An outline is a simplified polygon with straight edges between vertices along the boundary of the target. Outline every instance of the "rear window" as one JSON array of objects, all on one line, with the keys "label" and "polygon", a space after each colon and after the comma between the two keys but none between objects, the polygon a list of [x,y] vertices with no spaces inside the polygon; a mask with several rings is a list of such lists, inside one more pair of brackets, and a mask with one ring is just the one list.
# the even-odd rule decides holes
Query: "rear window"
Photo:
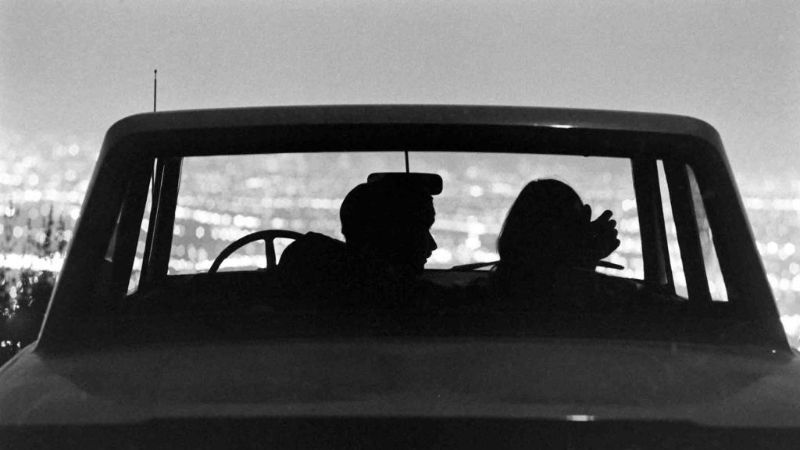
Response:
[{"label": "rear window", "polygon": [[[426,335],[457,336],[550,336],[592,338],[725,340],[738,319],[728,303],[710,301],[726,299],[702,202],[687,165],[666,160],[536,154],[412,151],[340,152],[173,157],[164,161],[155,210],[145,208],[125,312],[132,318],[141,315],[171,323],[177,314],[233,321],[215,331],[242,333],[243,337],[383,336]],[[366,247],[342,233],[342,212],[360,185],[374,191],[388,173],[405,181],[426,179],[425,205],[403,211],[425,223],[420,230],[403,216],[387,215],[373,231],[381,235],[380,249],[373,240]],[[562,196],[556,203],[533,201],[524,220],[510,226],[522,199]],[[387,213],[380,204],[361,203],[361,213],[370,218]],[[399,205],[407,184],[383,204]],[[693,301],[713,308],[688,308]],[[735,339],[754,339],[747,331]],[[585,244],[592,242],[609,244],[600,248]],[[237,244],[254,236],[259,237],[246,245]],[[578,236],[571,244],[564,236]]]},{"label": "rear window", "polygon": [[[338,212],[343,199],[352,188],[366,181],[371,172],[401,172],[405,170],[404,154],[400,152],[327,152],[323,153],[193,157],[183,159],[169,266],[169,275],[201,273],[208,271],[213,261],[229,244],[252,232],[268,229],[290,230],[305,233],[312,231],[344,241]],[[643,279],[641,243],[630,161],[622,158],[453,152],[410,152],[409,167],[411,171],[439,174],[443,181],[443,191],[434,197],[436,216],[431,232],[438,247],[427,260],[426,269],[447,269],[460,265],[496,261],[498,257],[496,242],[508,210],[525,185],[533,179],[553,178],[569,184],[592,209],[593,219],[605,210],[611,210],[619,232],[620,245],[606,260],[623,268],[598,268],[602,272],[629,278]],[[264,242],[259,241],[243,247],[224,260],[219,271],[250,270],[266,267]],[[274,241],[277,258],[292,239],[279,238]]]}]

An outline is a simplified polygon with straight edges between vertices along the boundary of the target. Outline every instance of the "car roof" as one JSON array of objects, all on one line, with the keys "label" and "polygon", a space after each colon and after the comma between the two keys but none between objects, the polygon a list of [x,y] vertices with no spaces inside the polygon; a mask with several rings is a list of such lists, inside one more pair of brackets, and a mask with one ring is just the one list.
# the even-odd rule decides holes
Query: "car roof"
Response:
[{"label": "car roof", "polygon": [[510,127],[619,131],[689,136],[700,139],[711,145],[706,147],[718,153],[723,152],[719,134],[710,124],[695,118],[679,115],[637,112],[602,110],[532,107],[453,105],[321,105],[317,106],[281,106],[171,111],[137,114],[119,120],[108,131],[104,145],[109,148],[134,135],[167,132],[194,131],[223,131],[227,129],[257,128],[274,126],[287,127],[361,125],[424,125]]},{"label": "car roof", "polygon": [[[657,161],[693,171],[702,193],[710,193],[706,212],[713,227],[721,267],[730,275],[731,309],[743,326],[753,330],[753,344],[789,349],[742,204],[717,132],[708,123],[692,118],[665,114],[525,107],[434,105],[347,105],[339,106],[296,106],[178,111],[140,114],[120,120],[107,132],[61,275],[51,300],[39,345],[57,346],[86,322],[73,318],[89,310],[100,297],[81,295],[95,289],[98,281],[85,275],[106,269],[108,243],[113,242],[116,224],[131,224],[144,207],[150,181],[159,176],[161,189],[166,178],[172,191],[162,210],[173,211],[181,169],[181,157],[190,156],[299,152],[424,150],[530,153],[631,158],[634,171],[645,175],[637,181],[658,180]],[[120,277],[119,283],[107,288],[123,291],[128,280]],[[124,209],[131,192],[138,196],[130,208]],[[131,236],[139,233],[138,223],[125,231]],[[643,203],[660,204],[658,196]],[[173,227],[168,225],[164,234],[172,235]],[[133,243],[123,250],[134,252]],[[124,261],[133,264],[132,255]]]}]

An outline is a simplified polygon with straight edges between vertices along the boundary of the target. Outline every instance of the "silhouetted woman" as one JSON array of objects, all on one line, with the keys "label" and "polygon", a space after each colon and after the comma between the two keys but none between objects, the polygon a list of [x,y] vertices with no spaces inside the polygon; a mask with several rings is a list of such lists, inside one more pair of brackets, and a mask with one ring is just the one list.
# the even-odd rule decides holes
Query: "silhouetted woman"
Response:
[{"label": "silhouetted woman", "polygon": [[497,244],[500,260],[492,276],[493,290],[501,297],[512,299],[524,300],[551,295],[559,284],[563,284],[571,272],[583,269],[593,271],[598,262],[619,246],[614,220],[609,220],[612,213],[608,210],[595,220],[591,222],[591,208],[583,203],[578,194],[568,184],[552,179],[533,180],[525,186],[511,207],[502,228]]}]

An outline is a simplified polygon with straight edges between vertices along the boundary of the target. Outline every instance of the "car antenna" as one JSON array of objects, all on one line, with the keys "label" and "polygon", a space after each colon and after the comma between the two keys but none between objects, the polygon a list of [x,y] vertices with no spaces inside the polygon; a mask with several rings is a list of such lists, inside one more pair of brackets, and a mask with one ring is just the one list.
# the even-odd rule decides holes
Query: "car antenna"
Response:
[{"label": "car antenna", "polygon": [[[150,188],[152,203],[150,211],[149,223],[156,224],[158,206],[160,199],[158,192],[158,185],[160,185],[164,170],[164,163],[162,158],[155,158],[153,167],[153,171],[149,177],[151,181]],[[148,260],[152,250],[153,231],[154,227],[148,227],[144,252],[144,261]],[[155,113],[157,109],[157,69],[154,69],[153,92],[153,112]],[[140,279],[144,280],[148,279],[148,264],[143,261],[140,274]]]},{"label": "car antenna", "polygon": [[405,167],[406,173],[408,173],[410,172],[409,167],[409,154],[408,150],[404,150],[405,162]]},{"label": "car antenna", "polygon": [[156,112],[157,106],[157,69],[154,69],[154,74],[153,95],[153,112]]}]

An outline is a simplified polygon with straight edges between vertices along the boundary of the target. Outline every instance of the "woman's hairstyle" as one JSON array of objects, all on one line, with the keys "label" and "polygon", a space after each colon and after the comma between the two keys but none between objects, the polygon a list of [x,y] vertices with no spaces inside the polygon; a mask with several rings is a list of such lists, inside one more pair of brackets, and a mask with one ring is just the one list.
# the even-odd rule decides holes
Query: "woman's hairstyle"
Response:
[{"label": "woman's hairstyle", "polygon": [[505,220],[497,242],[497,246],[500,259],[500,266],[556,265],[570,262],[571,258],[580,251],[588,222],[582,201],[578,194],[567,184],[553,179],[540,179],[532,181],[525,186],[511,207]]}]

